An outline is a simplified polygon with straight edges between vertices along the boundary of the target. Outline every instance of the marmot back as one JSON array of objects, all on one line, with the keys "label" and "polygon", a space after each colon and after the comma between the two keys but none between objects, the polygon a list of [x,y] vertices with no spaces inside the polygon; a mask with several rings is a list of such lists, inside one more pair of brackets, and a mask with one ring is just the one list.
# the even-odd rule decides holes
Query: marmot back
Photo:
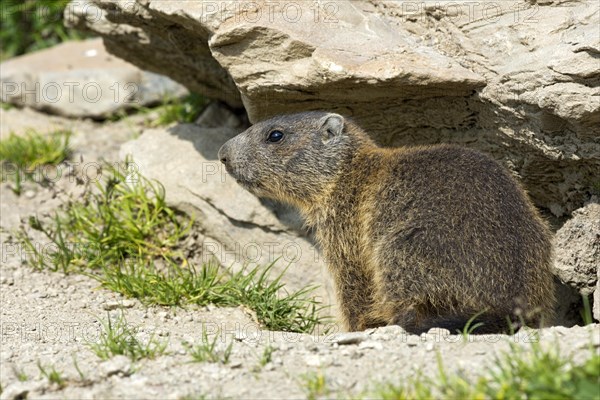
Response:
[{"label": "marmot back", "polygon": [[281,116],[259,123],[227,142],[220,150],[219,156],[229,172],[242,185],[255,194],[295,204],[314,228],[333,277],[345,327],[351,331],[396,323],[411,332],[419,333],[435,326],[460,330],[470,318],[478,314],[477,320],[484,324],[478,332],[508,331],[508,321],[537,325],[550,317],[554,301],[553,280],[550,267],[552,252],[549,230],[519,184],[500,164],[480,152],[449,145],[387,149],[377,147],[359,127],[337,114],[311,112]]}]

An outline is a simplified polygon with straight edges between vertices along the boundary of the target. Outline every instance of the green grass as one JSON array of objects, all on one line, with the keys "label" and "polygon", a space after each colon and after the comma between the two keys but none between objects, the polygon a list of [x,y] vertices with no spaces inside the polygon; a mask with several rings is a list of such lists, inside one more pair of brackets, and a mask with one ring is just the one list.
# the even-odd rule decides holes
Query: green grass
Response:
[{"label": "green grass", "polygon": [[329,396],[331,391],[328,386],[326,376],[321,372],[312,372],[300,376],[303,382],[303,386],[308,400],[315,400],[319,398],[325,398]]},{"label": "green grass", "polygon": [[209,339],[205,329],[202,330],[201,343],[189,347],[189,352],[195,362],[205,362],[227,364],[229,363],[231,354],[233,349],[233,341],[228,344],[226,348],[217,345],[221,335],[215,335],[213,339]]},{"label": "green grass", "polygon": [[379,388],[375,393],[364,397],[369,398],[377,398],[386,400],[399,399],[429,399],[434,398],[471,399],[600,399],[600,357],[592,348],[590,357],[582,364],[576,366],[571,357],[560,356],[558,346],[543,350],[540,344],[533,342],[530,349],[524,349],[514,344],[511,345],[511,351],[503,353],[495,358],[494,366],[486,367],[478,378],[470,378],[461,373],[447,374],[438,354],[439,373],[436,379],[418,377],[409,382],[402,384],[392,383]]},{"label": "green grass", "polygon": [[319,315],[320,308],[318,302],[310,298],[313,288],[308,287],[292,293],[285,292],[281,275],[270,278],[270,274],[274,264],[245,269],[236,272],[224,271],[217,265],[209,263],[203,264],[199,269],[184,262],[180,264],[172,262],[161,269],[135,262],[113,266],[105,266],[100,274],[91,275],[107,288],[130,297],[137,298],[146,303],[172,306],[177,305],[195,304],[200,305],[214,304],[220,306],[234,306],[245,305],[254,311],[259,322],[267,329],[297,332],[312,332],[316,326],[325,322],[324,318]]},{"label": "green grass", "polygon": [[262,367],[263,367],[267,364],[272,361],[272,354],[274,353],[275,349],[272,345],[267,345],[264,349],[258,364]]},{"label": "green grass", "polygon": [[[45,166],[56,166],[65,160],[70,156],[69,141],[71,135],[71,131],[56,131],[47,135],[43,135],[33,130],[29,130],[24,136],[18,136],[12,133],[8,137],[0,142],[0,161],[2,164],[2,172],[1,181],[12,180],[14,184],[13,191],[20,195],[22,188],[22,182],[26,179],[31,180],[35,177],[40,183],[47,183],[46,175],[41,168]],[[49,176],[55,176],[55,174],[48,173]]]},{"label": "green grass", "polygon": [[67,40],[80,39],[90,35],[83,34],[75,30],[64,27],[63,22],[63,11],[70,0],[3,0],[0,16],[0,42],[2,42],[2,49],[0,53],[0,61],[15,56],[49,47]]},{"label": "green grass", "polygon": [[159,114],[156,120],[150,125],[155,126],[164,126],[175,122],[184,123],[193,123],[208,103],[208,100],[204,97],[196,93],[192,93],[181,99],[164,99],[162,107],[159,110]]},{"label": "green grass", "polygon": [[66,381],[60,372],[56,370],[54,366],[48,367],[43,367],[41,363],[38,360],[38,367],[42,375],[47,379],[49,383],[56,384],[60,388],[66,387]]},{"label": "green grass", "polygon": [[13,371],[18,380],[18,381],[23,382],[30,380],[28,376],[23,369],[19,369],[15,366],[13,364]]},{"label": "green grass", "polygon": [[152,359],[165,353],[166,349],[167,343],[156,340],[153,333],[147,343],[144,343],[137,338],[135,334],[135,330],[128,325],[123,315],[121,314],[113,320],[109,314],[106,321],[101,321],[103,330],[97,343],[89,343],[90,347],[98,357],[105,360],[117,355],[124,355],[134,361],[146,358]]},{"label": "green grass", "polygon": [[52,250],[43,252],[36,248],[36,244],[23,231],[21,236],[24,243],[33,256],[29,261],[37,269],[61,270],[66,273],[86,269],[98,269],[104,266],[116,264],[128,259],[134,259],[142,263],[150,262],[156,258],[168,259],[176,257],[176,246],[189,230],[191,226],[191,221],[183,222],[170,207],[166,205],[164,187],[159,183],[150,181],[133,171],[133,164],[128,161],[117,166],[111,165],[103,168],[102,177],[86,188],[79,201],[72,201],[65,206],[62,213],[56,213],[51,223],[44,224],[36,217],[29,217],[29,228],[40,231],[54,245]]},{"label": "green grass", "polygon": [[30,217],[28,229],[40,231],[47,243],[43,247],[24,228],[17,234],[28,255],[27,262],[37,269],[86,274],[99,281],[102,286],[132,298],[137,298],[146,303],[170,306],[183,306],[188,304],[230,306],[244,305],[253,310],[262,326],[269,329],[298,332],[312,332],[315,327],[327,321],[319,313],[321,309],[318,302],[309,296],[314,288],[308,287],[292,293],[285,291],[281,274],[271,278],[273,264],[248,268],[233,272],[208,262],[198,267],[188,264],[178,247],[191,228],[193,222],[185,220],[166,204],[164,188],[159,183],[150,181],[126,168],[108,166],[103,170],[102,178],[88,188],[80,200],[70,202],[49,221],[43,222],[36,217]]}]

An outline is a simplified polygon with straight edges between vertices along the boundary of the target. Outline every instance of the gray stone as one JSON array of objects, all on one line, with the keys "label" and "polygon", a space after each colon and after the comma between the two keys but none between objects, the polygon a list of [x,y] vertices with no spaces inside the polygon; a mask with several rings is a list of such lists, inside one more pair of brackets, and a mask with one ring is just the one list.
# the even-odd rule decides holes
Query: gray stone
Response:
[{"label": "gray stone", "polygon": [[[600,292],[598,288],[600,280],[600,205],[596,202],[591,202],[584,207],[575,211],[572,218],[563,225],[557,232],[555,236],[555,257],[554,270],[562,284],[566,285],[579,295],[573,300],[581,301],[580,296],[589,296],[593,294],[593,317],[598,320],[600,316]],[[563,304],[565,299],[561,298]]]},{"label": "gray stone", "polygon": [[331,342],[339,345],[343,345],[358,344],[368,339],[369,337],[368,335],[362,332],[349,332],[347,333],[337,334],[331,338]]},{"label": "gray stone", "polygon": [[566,222],[560,230],[555,234],[555,272],[562,282],[574,288],[582,295],[590,295],[596,290],[598,278],[598,269],[600,265],[600,203],[591,203],[574,212],[572,219]]},{"label": "gray stone", "polygon": [[369,341],[364,341],[359,344],[358,347],[360,349],[367,349],[382,350],[384,346],[380,342],[372,340],[367,340]]},{"label": "gray stone", "polygon": [[242,130],[248,126],[246,122],[239,117],[229,109],[216,102],[212,102],[202,112],[195,122],[198,125],[207,128],[219,128],[223,127]]},{"label": "gray stone", "polygon": [[22,106],[27,106],[55,114],[71,117],[87,117],[102,119],[115,114],[116,112],[146,105],[155,104],[166,98],[180,97],[186,94],[187,90],[167,77],[144,71],[122,60],[107,53],[100,38],[77,42],[66,42],[54,47],[11,59],[0,65],[1,96],[2,101]]},{"label": "gray stone", "polygon": [[[67,14],[70,25],[102,35],[109,51],[143,68],[168,75],[190,89],[246,109],[252,122],[280,113],[321,109],[336,111],[354,118],[383,145],[398,145],[452,142],[486,151],[504,163],[521,178],[535,202],[558,217],[569,214],[589,200],[589,180],[600,168],[600,98],[596,89],[600,78],[597,62],[600,47],[596,27],[600,23],[595,0],[572,1],[460,2],[336,1],[326,3],[262,1],[248,3],[225,1],[191,3],[187,1],[93,1],[74,1]],[[91,6],[98,18],[85,17]]]},{"label": "gray stone", "polygon": [[101,363],[99,366],[100,370],[104,376],[109,377],[114,375],[129,376],[132,372],[132,364],[131,360],[127,357],[123,355],[117,355],[110,359]]},{"label": "gray stone", "polygon": [[4,389],[0,395],[0,399],[5,400],[15,400],[26,399],[33,392],[38,392],[42,389],[44,385],[43,381],[28,381],[24,382],[15,382],[9,385]]}]

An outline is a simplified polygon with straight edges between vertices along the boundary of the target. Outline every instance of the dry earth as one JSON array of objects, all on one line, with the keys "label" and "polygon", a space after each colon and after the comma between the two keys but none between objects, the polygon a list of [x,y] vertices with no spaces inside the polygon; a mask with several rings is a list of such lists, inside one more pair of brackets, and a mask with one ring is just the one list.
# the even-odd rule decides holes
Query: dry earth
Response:
[{"label": "dry earth", "polygon": [[[471,336],[468,342],[457,336],[434,331],[420,337],[407,335],[398,327],[391,326],[361,333],[344,334],[306,335],[260,330],[246,311],[240,308],[187,308],[149,307],[98,287],[97,282],[86,276],[34,271],[21,262],[25,255],[15,243],[13,233],[23,218],[35,213],[43,215],[55,209],[71,195],[76,196],[78,188],[73,178],[65,175],[49,189],[27,182],[23,196],[17,197],[10,191],[7,182],[0,185],[2,261],[0,268],[1,333],[0,380],[3,390],[2,399],[41,398],[210,398],[307,398],[305,374],[323,373],[333,394],[342,397],[364,394],[382,382],[399,383],[421,371],[430,377],[437,372],[436,354],[440,354],[447,371],[463,370],[467,375],[475,374],[494,362],[494,354],[508,350],[510,341],[530,349],[530,341],[535,338],[531,331],[514,335]],[[50,117],[32,111],[14,109],[2,112],[2,131],[23,129],[25,120],[39,127],[66,126],[74,130],[74,159],[89,163],[103,159],[116,162],[120,145],[141,134],[144,119],[152,116],[134,116],[120,121],[101,124]],[[90,350],[89,344],[97,341],[107,316],[116,317],[122,313],[130,325],[138,327],[138,336],[145,341],[153,335],[167,344],[167,353],[155,359],[132,362],[121,355],[104,362]],[[600,324],[569,328],[557,327],[541,330],[542,346],[559,347],[563,354],[573,354],[577,362],[589,357],[589,343],[593,343],[596,353],[600,347]],[[219,329],[224,334],[218,345],[224,347],[233,341],[233,350],[229,364],[211,363],[194,363],[183,342],[199,343],[203,326],[211,333]],[[47,368],[54,367],[67,381],[62,389],[41,376],[38,363]],[[261,367],[260,359],[266,346],[273,346],[272,361]],[[23,374],[28,377],[23,382],[18,379]]]}]

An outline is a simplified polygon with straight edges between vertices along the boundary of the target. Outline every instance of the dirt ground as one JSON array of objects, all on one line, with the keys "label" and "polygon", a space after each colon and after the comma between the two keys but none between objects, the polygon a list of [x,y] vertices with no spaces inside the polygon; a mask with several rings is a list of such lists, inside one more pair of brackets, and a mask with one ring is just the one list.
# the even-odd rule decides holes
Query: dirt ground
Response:
[{"label": "dirt ground", "polygon": [[[330,392],[327,396],[345,397],[363,395],[385,382],[400,383],[420,372],[430,377],[438,372],[437,354],[449,372],[462,370],[467,375],[479,374],[483,366],[494,364],[494,355],[508,350],[511,342],[528,349],[536,336],[530,331],[523,331],[514,336],[498,335],[471,336],[468,340],[436,330],[420,337],[408,335],[399,327],[391,326],[354,334],[340,334],[334,331],[327,334],[295,334],[261,330],[244,309],[208,307],[174,308],[145,305],[101,288],[95,280],[86,276],[36,271],[22,263],[26,255],[15,241],[14,233],[23,219],[33,214],[48,215],[71,196],[76,197],[79,189],[74,179],[66,174],[51,187],[45,188],[33,183],[26,183],[22,196],[16,196],[5,182],[0,185],[0,197],[2,258],[0,269],[0,322],[1,326],[0,381],[3,391],[1,399],[42,398],[80,399],[89,398],[284,398],[309,398],[308,380],[310,376],[323,375]],[[51,118],[28,110],[11,109],[2,113],[2,137],[10,129],[21,133],[28,122],[36,127],[63,126],[73,128],[73,159],[88,163],[116,161],[120,144],[141,134],[146,116],[133,116],[117,122],[98,123]],[[122,315],[142,340],[154,339],[166,344],[166,353],[154,359],[134,362],[121,355],[103,362],[90,348],[90,343],[96,343],[103,329],[102,322]],[[543,346],[558,347],[562,353],[574,355],[576,361],[582,361],[589,356],[589,343],[600,349],[600,324],[583,327],[555,327],[541,330],[540,339]],[[229,364],[193,362],[185,343],[199,343],[203,328],[210,332],[222,332],[217,346],[223,349],[233,342]],[[59,371],[65,380],[63,387],[49,381],[41,374],[39,365],[46,369]],[[261,357],[269,345],[273,350],[271,361],[261,365]]]}]

